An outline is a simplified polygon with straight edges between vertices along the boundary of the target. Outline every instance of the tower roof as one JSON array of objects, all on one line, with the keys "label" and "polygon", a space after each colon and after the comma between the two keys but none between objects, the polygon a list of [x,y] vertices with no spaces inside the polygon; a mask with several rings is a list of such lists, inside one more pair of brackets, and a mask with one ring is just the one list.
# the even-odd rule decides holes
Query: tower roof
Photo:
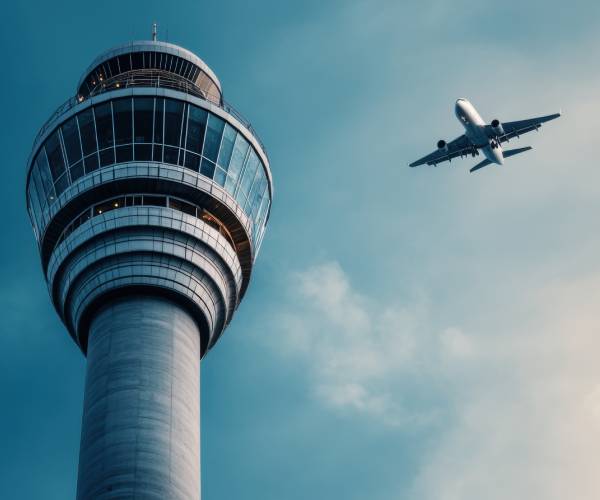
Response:
[{"label": "tower roof", "polygon": [[[199,85],[205,89],[213,89],[218,95],[213,95],[213,100],[220,100],[222,92],[221,84],[217,76],[205,62],[192,52],[177,45],[161,41],[143,40],[134,41],[111,48],[96,57],[84,72],[77,85],[77,95],[87,96],[93,90],[94,86],[99,85],[102,79],[97,78],[98,74],[105,79],[137,69],[154,69],[177,73],[195,84]],[[170,67],[165,66],[165,60],[155,56],[148,61],[142,55],[147,53],[164,54],[174,56],[173,60],[178,63],[171,63]],[[183,67],[179,60],[189,63],[189,67],[194,69],[193,71]],[[123,65],[124,57],[128,55],[127,63]],[[136,59],[135,54],[140,54]]]}]

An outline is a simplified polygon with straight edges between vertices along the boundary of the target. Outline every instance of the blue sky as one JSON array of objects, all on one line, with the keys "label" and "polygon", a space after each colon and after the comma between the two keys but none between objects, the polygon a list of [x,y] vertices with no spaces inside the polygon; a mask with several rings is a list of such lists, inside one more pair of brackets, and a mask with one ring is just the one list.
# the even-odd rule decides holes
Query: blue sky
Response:
[{"label": "blue sky", "polygon": [[[159,22],[159,36],[197,52],[220,77],[226,98],[248,116],[268,147],[275,181],[275,204],[249,292],[229,329],[202,365],[202,486],[205,499],[303,499],[307,498],[461,500],[527,498],[595,500],[600,486],[596,457],[600,439],[600,366],[597,362],[600,274],[597,217],[600,207],[597,149],[600,32],[600,5],[594,2],[456,2],[337,1],[271,2],[14,2],[3,6],[2,46],[5,69],[2,80],[4,179],[0,191],[5,204],[4,244],[0,246],[0,430],[0,498],[74,498],[85,363],[55,315],[45,288],[24,201],[25,163],[38,127],[73,91],[81,73],[99,52],[132,39],[148,38],[152,21]],[[513,120],[563,109],[564,117],[518,142],[535,150],[471,176],[472,159],[434,168],[408,169],[407,163],[432,150],[439,138],[452,139],[461,132],[451,110],[456,97],[469,97],[485,119]]]}]

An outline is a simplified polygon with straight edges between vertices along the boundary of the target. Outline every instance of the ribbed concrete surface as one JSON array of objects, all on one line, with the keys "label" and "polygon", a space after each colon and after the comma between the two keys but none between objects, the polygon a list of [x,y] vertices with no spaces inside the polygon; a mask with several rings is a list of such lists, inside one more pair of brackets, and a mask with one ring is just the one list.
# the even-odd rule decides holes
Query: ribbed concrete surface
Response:
[{"label": "ribbed concrete surface", "polygon": [[89,339],[77,496],[78,500],[129,498],[150,499],[200,499],[200,333],[192,317],[176,303],[159,297],[134,296],[116,299],[99,310],[91,323]]}]

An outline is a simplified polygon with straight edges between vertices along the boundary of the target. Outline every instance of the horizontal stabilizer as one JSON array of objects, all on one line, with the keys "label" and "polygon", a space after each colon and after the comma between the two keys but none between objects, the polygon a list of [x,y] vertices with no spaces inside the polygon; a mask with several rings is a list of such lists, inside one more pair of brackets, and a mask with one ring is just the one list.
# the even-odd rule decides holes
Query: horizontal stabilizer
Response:
[{"label": "horizontal stabilizer", "polygon": [[485,159],[470,169],[470,172],[474,172],[475,171],[491,164],[492,164],[492,162],[486,159]]},{"label": "horizontal stabilizer", "polygon": [[[526,147],[503,151],[503,157],[508,158],[527,151],[532,149],[531,145]],[[471,173],[475,171],[491,164],[492,162],[486,159],[469,169]]]},{"label": "horizontal stabilizer", "polygon": [[503,154],[504,158],[507,158],[521,153],[532,149],[531,145],[526,147],[513,149],[511,150],[507,150],[503,151]]}]

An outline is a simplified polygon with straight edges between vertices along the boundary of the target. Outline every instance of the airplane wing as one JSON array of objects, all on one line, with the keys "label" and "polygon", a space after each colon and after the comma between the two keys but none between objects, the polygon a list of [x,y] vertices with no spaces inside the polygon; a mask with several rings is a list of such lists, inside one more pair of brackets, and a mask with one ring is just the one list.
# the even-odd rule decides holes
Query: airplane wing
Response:
[{"label": "airplane wing", "polygon": [[[524,120],[509,122],[503,122],[502,127],[504,131],[503,135],[498,136],[498,140],[502,143],[531,131],[539,129],[542,123],[555,119],[562,115],[559,113]],[[486,125],[486,131],[489,137],[496,137],[490,125]]]},{"label": "airplane wing", "polygon": [[470,140],[463,134],[459,137],[447,143],[447,149],[445,148],[439,149],[408,165],[414,167],[425,164],[430,165],[436,165],[442,162],[449,161],[454,158],[471,154],[476,150]]}]

